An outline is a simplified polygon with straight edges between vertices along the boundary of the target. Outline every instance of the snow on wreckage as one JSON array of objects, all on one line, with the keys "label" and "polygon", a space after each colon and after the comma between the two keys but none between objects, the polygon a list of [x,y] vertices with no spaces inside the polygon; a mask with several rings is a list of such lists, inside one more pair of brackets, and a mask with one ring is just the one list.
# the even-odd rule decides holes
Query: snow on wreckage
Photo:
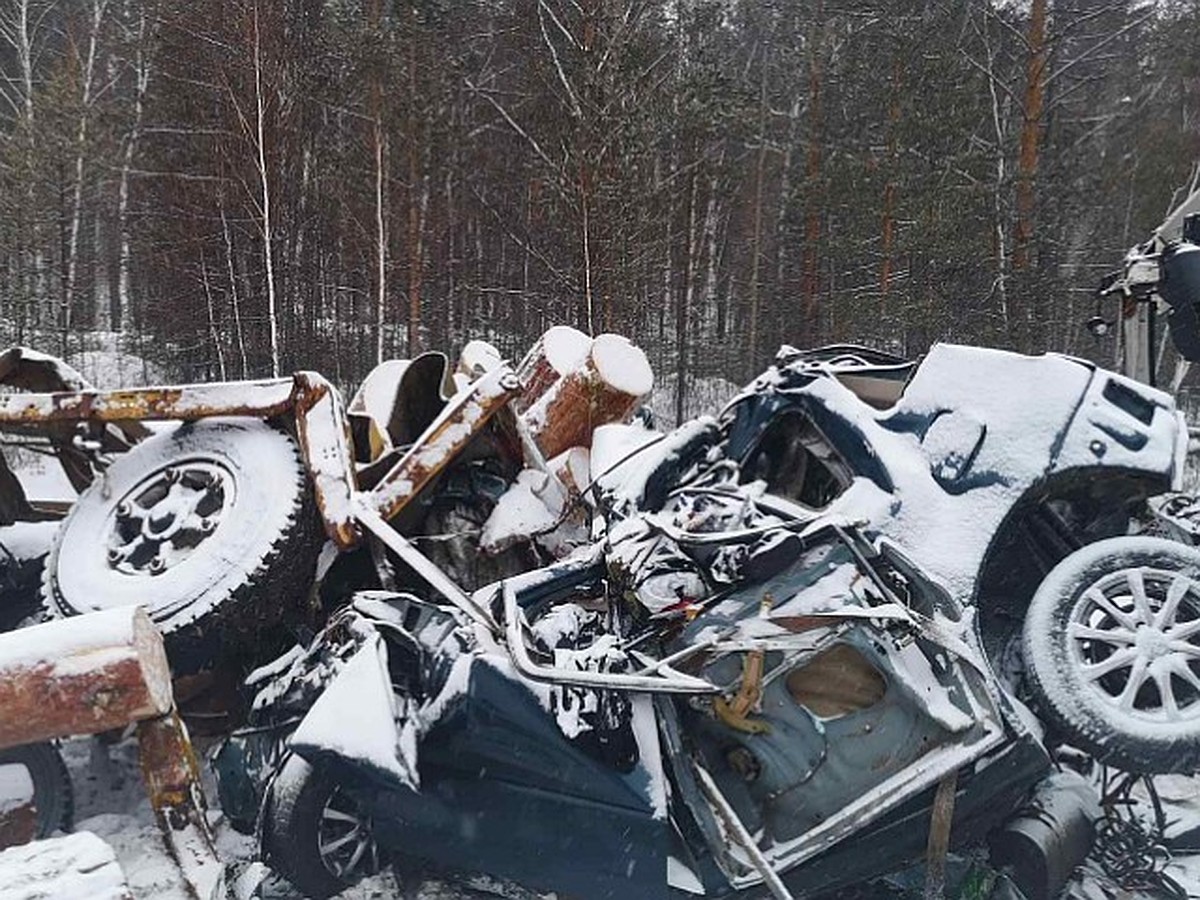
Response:
[{"label": "snow on wreckage", "polygon": [[[1049,896],[1062,885],[1031,875],[1050,848],[1002,839],[1022,822],[1062,743],[1102,763],[1140,772],[1193,771],[1200,763],[1200,555],[1180,541],[1122,535],[1156,526],[1146,500],[1171,488],[1179,470],[1183,428],[1169,396],[1071,359],[937,345],[920,365],[859,348],[783,349],[773,367],[719,413],[663,435],[625,424],[653,384],[644,356],[624,339],[552,328],[514,370],[477,342],[454,370],[440,353],[383,364],[344,409],[337,391],[314,372],[267,382],[94,392],[51,359],[15,350],[0,358],[0,377],[27,391],[0,394],[0,425],[54,448],[83,491],[45,549],[39,592],[52,619],[141,604],[164,638],[184,719],[228,735],[214,761],[228,820],[259,834],[263,859],[309,897],[327,896],[391,860],[400,871],[412,860],[587,898],[811,894],[897,872],[925,859],[931,830],[964,846],[991,840],[996,883],[1012,879],[1027,896]],[[1057,805],[1063,833],[1091,832],[1094,805],[1077,783]],[[49,514],[6,482],[7,527]],[[148,437],[142,421],[181,422]]]}]

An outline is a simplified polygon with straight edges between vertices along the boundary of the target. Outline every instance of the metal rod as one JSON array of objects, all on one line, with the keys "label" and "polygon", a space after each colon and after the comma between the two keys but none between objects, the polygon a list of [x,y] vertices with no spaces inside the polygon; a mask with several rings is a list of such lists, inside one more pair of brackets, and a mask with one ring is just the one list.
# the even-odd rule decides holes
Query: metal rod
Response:
[{"label": "metal rod", "polygon": [[767,888],[777,900],[796,900],[784,884],[775,870],[755,842],[733,809],[726,800],[709,774],[699,763],[693,761],[693,769],[705,797],[724,821],[735,841],[748,854],[754,867],[762,877]]}]

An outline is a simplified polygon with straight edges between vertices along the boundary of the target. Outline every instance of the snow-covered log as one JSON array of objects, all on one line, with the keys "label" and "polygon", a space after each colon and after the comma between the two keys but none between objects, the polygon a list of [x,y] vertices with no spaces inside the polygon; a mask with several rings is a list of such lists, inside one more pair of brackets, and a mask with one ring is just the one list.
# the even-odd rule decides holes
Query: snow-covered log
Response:
[{"label": "snow-covered log", "polygon": [[93,833],[84,831],[59,838],[41,840],[0,852],[0,869],[4,874],[0,882],[0,900],[122,900],[135,900],[112,847]]},{"label": "snow-covered log", "polygon": [[624,337],[605,334],[595,339],[584,362],[557,380],[523,415],[544,456],[551,459],[572,447],[590,447],[592,433],[598,426],[627,419],[653,387],[653,374],[645,354]]},{"label": "snow-covered log", "polygon": [[160,634],[141,607],[125,607],[52,622],[0,635],[0,749],[75,734],[89,734],[123,727],[129,723],[162,715],[172,708],[173,701],[170,671]]},{"label": "snow-covered log", "polygon": [[592,339],[582,332],[568,326],[553,326],[532,347],[516,369],[518,379],[521,385],[521,395],[513,402],[518,412],[523,412],[541,398],[552,385],[565,375],[574,371],[584,364],[592,345]]}]

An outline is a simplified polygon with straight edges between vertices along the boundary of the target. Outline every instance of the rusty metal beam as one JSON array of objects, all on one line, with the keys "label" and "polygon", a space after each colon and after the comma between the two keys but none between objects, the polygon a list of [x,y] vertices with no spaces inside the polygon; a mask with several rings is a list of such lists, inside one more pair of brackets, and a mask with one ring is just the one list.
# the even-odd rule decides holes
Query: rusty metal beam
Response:
[{"label": "rusty metal beam", "polygon": [[385,519],[392,519],[453,461],[520,389],[516,375],[508,365],[501,365],[481,377],[468,388],[456,395],[412,447],[381,480],[369,494],[369,504]]},{"label": "rusty metal beam", "polygon": [[189,895],[196,900],[221,900],[226,896],[224,870],[205,814],[207,805],[200,779],[200,769],[187,731],[176,710],[167,715],[137,723],[137,734],[140,766],[153,811],[168,850],[183,876]]},{"label": "rusty metal beam", "polygon": [[102,391],[90,390],[49,393],[0,393],[0,426],[29,426],[72,421],[120,422],[132,420],[195,420],[213,416],[247,416],[270,418],[290,411],[293,401],[293,378]]},{"label": "rusty metal beam", "polygon": [[315,497],[328,536],[340,550],[356,546],[361,536],[355,520],[352,501],[357,485],[349,426],[340,394],[326,379],[314,372],[300,372],[295,375],[295,408],[298,440],[311,478]]}]

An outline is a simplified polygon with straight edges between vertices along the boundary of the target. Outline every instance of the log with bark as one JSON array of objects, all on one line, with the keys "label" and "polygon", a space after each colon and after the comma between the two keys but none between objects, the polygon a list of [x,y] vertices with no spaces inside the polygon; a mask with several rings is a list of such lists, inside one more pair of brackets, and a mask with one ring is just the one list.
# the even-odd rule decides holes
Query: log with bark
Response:
[{"label": "log with bark", "polygon": [[123,727],[131,722],[160,716],[171,710],[173,703],[170,671],[160,634],[141,607],[125,607],[47,623],[0,635],[0,749],[75,734],[90,734]]},{"label": "log with bark", "polygon": [[521,394],[513,401],[516,412],[524,412],[540,399],[555,382],[584,364],[592,345],[592,339],[582,332],[568,326],[553,326],[532,347],[515,370],[521,386]]},{"label": "log with bark", "polygon": [[653,374],[645,354],[625,338],[615,335],[600,335],[592,343],[589,353],[583,363],[554,382],[522,416],[546,459],[555,457],[573,447],[590,447],[593,430],[601,425],[628,420],[642,399],[649,394],[653,386]]}]

